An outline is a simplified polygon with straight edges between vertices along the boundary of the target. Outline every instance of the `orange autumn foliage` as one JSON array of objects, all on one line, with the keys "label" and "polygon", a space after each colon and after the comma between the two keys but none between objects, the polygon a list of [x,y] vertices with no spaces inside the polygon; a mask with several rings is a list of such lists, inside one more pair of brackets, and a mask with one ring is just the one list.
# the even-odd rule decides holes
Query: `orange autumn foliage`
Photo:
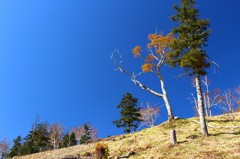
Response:
[{"label": "orange autumn foliage", "polygon": [[[149,55],[146,56],[144,60],[144,64],[142,66],[142,71],[145,72],[153,72],[154,65],[155,66],[157,66],[158,61],[164,58],[170,53],[169,51],[169,47],[173,42],[175,40],[173,35],[174,34],[170,33],[165,36],[164,36],[160,34],[149,34],[148,38],[150,41],[151,42],[147,44],[147,46],[149,50]],[[139,57],[141,54],[141,50],[142,52],[141,46],[137,46],[132,49],[132,52],[134,56],[135,57]]]},{"label": "orange autumn foliage", "polygon": [[155,50],[156,54],[164,54],[165,52],[164,50],[174,41],[174,37],[172,33],[167,34],[169,35],[164,36],[160,34],[149,34],[148,38],[151,42],[147,45],[149,49],[153,47]]},{"label": "orange autumn foliage", "polygon": [[147,55],[145,60],[144,61],[144,62],[149,63],[150,63],[155,59],[154,55],[150,54],[151,55]]},{"label": "orange autumn foliage", "polygon": [[145,72],[152,72],[153,70],[152,71],[153,65],[154,64],[145,63],[147,64],[143,64],[142,67],[142,71]]},{"label": "orange autumn foliage", "polygon": [[141,46],[137,46],[132,49],[132,54],[133,52],[134,57],[136,57],[140,56],[141,52]]}]

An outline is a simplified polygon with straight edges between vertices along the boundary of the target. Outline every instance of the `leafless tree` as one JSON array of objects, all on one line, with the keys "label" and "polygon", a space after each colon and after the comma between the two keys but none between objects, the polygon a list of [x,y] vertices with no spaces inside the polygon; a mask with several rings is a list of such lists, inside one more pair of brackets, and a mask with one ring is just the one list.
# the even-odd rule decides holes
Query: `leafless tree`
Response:
[{"label": "leafless tree", "polygon": [[53,123],[55,124],[50,125],[49,130],[49,135],[50,143],[54,150],[59,148],[61,140],[64,134],[64,128],[61,124],[57,123]]},{"label": "leafless tree", "polygon": [[[210,92],[209,86],[211,83],[211,81],[205,76],[203,80],[200,81],[202,82],[204,87],[203,88],[203,101],[205,109],[205,115],[208,116],[212,116],[212,107],[215,106],[219,106],[222,100],[221,93],[220,95],[221,91],[220,89],[215,89],[211,91]],[[198,102],[196,98],[192,93],[190,98],[187,99],[190,99],[191,103],[194,103],[196,109],[198,114],[199,114],[198,110],[199,110],[198,106]],[[196,87],[195,81],[193,81],[193,86]]]},{"label": "leafless tree", "polygon": [[10,149],[10,143],[5,139],[4,139],[0,141],[0,156],[1,158],[5,158],[8,154]]},{"label": "leafless tree", "polygon": [[215,89],[212,91],[209,90],[209,86],[211,83],[211,82],[207,77],[206,75],[202,81],[203,85],[204,85],[203,92],[203,97],[205,109],[205,112],[206,116],[212,116],[212,107],[214,106],[218,106],[220,104],[221,100],[222,99],[220,94],[221,90],[219,89]]},{"label": "leafless tree", "polygon": [[240,112],[240,84],[235,90],[235,92],[237,96],[237,105],[238,109],[237,107],[236,112]]},{"label": "leafless tree", "polygon": [[222,100],[221,94],[221,90],[219,89],[214,89],[214,90],[208,93],[204,93],[204,102],[206,109],[206,115],[208,116],[212,116],[212,108],[215,107],[219,106]]},{"label": "leafless tree", "polygon": [[79,144],[80,142],[80,141],[85,132],[84,133],[84,129],[83,126],[79,126],[79,127],[72,128],[71,131],[72,132],[75,134],[76,139],[78,142]]},{"label": "leafless tree", "polygon": [[235,90],[235,92],[237,96],[237,104],[240,105],[240,84]]},{"label": "leafless tree", "polygon": [[160,114],[160,108],[157,106],[152,106],[148,103],[146,103],[146,106],[140,109],[141,119],[142,120],[141,125],[140,127],[145,126],[152,127],[154,126],[156,121]]},{"label": "leafless tree", "polygon": [[227,89],[229,90],[224,91],[221,95],[221,103],[220,107],[223,111],[223,112],[227,113],[231,113],[229,114],[233,113],[236,106],[237,101],[237,97],[233,90]]},{"label": "leafless tree", "polygon": [[[76,139],[78,142],[79,144],[80,142],[80,141],[83,135],[85,135],[85,131],[83,125],[82,126],[76,127],[71,129],[71,132],[74,132]],[[87,125],[90,126],[90,131],[91,141],[95,141],[97,138],[98,130],[94,127],[91,125]]]},{"label": "leafless tree", "polygon": [[193,106],[195,113],[196,114],[194,115],[199,116],[198,109],[198,102],[196,98],[193,93],[192,93],[190,97],[186,99],[190,100],[190,102],[194,104],[194,108]]},{"label": "leafless tree", "polygon": [[91,137],[91,141],[96,141],[98,137],[98,129],[92,126],[91,129],[91,135],[90,133]]}]

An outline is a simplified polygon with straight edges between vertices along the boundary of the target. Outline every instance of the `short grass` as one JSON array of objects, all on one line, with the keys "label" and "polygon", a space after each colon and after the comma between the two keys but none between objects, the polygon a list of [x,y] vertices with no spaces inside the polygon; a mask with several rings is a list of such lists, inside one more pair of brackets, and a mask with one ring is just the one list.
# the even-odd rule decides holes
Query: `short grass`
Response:
[{"label": "short grass", "polygon": [[[130,134],[126,134],[114,137],[104,139],[98,142],[105,142],[109,147],[111,157],[112,156],[121,156],[133,150],[136,154],[130,157],[130,159],[240,159],[240,128],[235,129],[227,128],[218,128],[221,126],[240,126],[240,113],[235,113],[234,116],[225,115],[212,117],[207,118],[208,124],[216,128],[207,127],[211,136],[205,137],[201,136],[199,124],[195,122],[199,120],[198,118],[182,119],[175,120],[173,123],[165,122],[155,127],[144,129],[142,131]],[[15,159],[60,159],[66,156],[71,156],[83,155],[88,152],[93,153],[96,143],[89,143],[91,144],[75,146],[69,148],[65,148],[53,151],[49,151],[21,157],[15,157]],[[170,145],[169,140],[169,131],[172,129],[176,129],[178,144],[174,146]]]}]

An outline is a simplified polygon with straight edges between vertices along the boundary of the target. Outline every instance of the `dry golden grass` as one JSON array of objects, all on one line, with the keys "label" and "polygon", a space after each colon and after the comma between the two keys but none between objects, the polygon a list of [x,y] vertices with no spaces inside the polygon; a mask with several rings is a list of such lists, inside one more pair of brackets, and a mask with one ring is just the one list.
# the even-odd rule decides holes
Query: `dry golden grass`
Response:
[{"label": "dry golden grass", "polygon": [[[215,127],[215,128],[208,127],[210,136],[206,137],[202,137],[200,131],[199,124],[192,121],[198,120],[198,118],[182,119],[175,120],[174,123],[166,122],[160,125],[131,134],[117,136],[106,139],[99,142],[103,142],[109,146],[110,154],[112,156],[120,156],[132,151],[137,153],[129,158],[132,159],[240,159],[240,128],[230,129],[232,128],[218,128],[221,126],[240,126],[240,113],[237,113],[232,116],[224,115],[207,118],[208,124]],[[21,157],[15,157],[15,159],[60,159],[66,156],[73,156],[82,155],[88,152],[93,153],[96,143],[91,143],[87,145],[82,145],[65,148],[53,151],[49,151]],[[173,146],[169,144],[169,131],[173,128],[176,130],[178,143],[177,145]]]}]

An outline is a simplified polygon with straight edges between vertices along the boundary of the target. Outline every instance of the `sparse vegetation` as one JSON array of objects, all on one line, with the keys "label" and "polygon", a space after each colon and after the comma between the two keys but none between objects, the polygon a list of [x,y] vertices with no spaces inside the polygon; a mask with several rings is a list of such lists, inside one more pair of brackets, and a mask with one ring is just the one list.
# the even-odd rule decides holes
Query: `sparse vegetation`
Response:
[{"label": "sparse vegetation", "polygon": [[[5,139],[0,142],[0,158],[12,157],[16,159],[78,159],[82,158],[107,159],[118,159],[122,158],[139,159],[153,158],[160,159],[181,159],[189,158],[210,159],[214,158],[225,159],[239,159],[240,153],[240,86],[234,89],[227,89],[225,92],[218,89],[209,90],[210,81],[207,79],[208,70],[212,64],[218,65],[211,60],[206,51],[207,43],[210,32],[209,26],[210,20],[201,18],[198,6],[195,0],[180,0],[179,4],[174,5],[175,14],[169,18],[176,24],[172,26],[172,31],[167,34],[157,32],[148,35],[149,42],[143,50],[141,46],[136,46],[131,50],[134,57],[142,60],[140,73],[136,73],[126,70],[123,66],[122,56],[117,49],[112,56],[112,60],[116,66],[116,70],[126,74],[135,85],[163,100],[168,120],[157,126],[155,124],[160,113],[160,107],[154,107],[149,104],[145,107],[139,107],[138,102],[138,98],[133,97],[131,93],[126,93],[117,107],[120,111],[120,118],[112,122],[117,128],[123,128],[126,134],[100,139],[97,138],[98,130],[88,123],[69,129],[65,130],[64,126],[58,123],[50,124],[47,122],[39,122],[38,118],[25,137],[18,136],[10,150],[10,143]],[[177,77],[188,76],[193,76],[196,95],[191,94],[191,101],[196,106],[194,106],[197,117],[187,119],[175,117],[173,111],[166,88],[168,81],[165,84],[165,66],[177,68],[177,72],[184,71]],[[179,102],[178,109],[181,112],[186,111],[183,105],[177,96],[175,102]],[[158,80],[160,89],[158,91],[155,83],[152,83],[152,75],[156,76]],[[146,73],[150,74],[150,78],[140,79],[140,76]],[[219,116],[212,116],[216,109],[223,113]],[[69,111],[68,115],[74,118],[79,118],[83,116],[77,116]],[[171,93],[179,88],[169,81],[172,85]],[[97,101],[95,93],[87,100]],[[150,127],[137,132],[132,132],[145,127]],[[87,111],[92,118],[96,116]],[[151,86],[146,86],[147,80]],[[100,108],[99,112],[106,112]],[[169,140],[169,130],[170,132],[170,143]],[[84,107],[80,107],[77,111]]]},{"label": "sparse vegetation", "polygon": [[[142,130],[142,131],[131,134],[122,135],[114,137],[114,140],[107,141],[103,138],[100,142],[108,145],[109,153],[113,157],[125,155],[129,152],[135,152],[135,155],[131,155],[130,159],[152,158],[155,159],[184,159],[188,158],[205,159],[215,158],[234,159],[238,159],[240,154],[240,128],[233,129],[229,128],[223,128],[218,126],[240,126],[240,113],[234,113],[234,120],[229,120],[228,114],[220,115],[222,116],[207,117],[207,124],[210,124],[216,128],[209,127],[209,137],[203,137],[200,132],[199,124],[194,122],[194,120],[200,121],[197,117],[186,119],[177,119],[174,123],[164,122],[163,124]],[[49,158],[56,159],[71,155],[75,156],[79,155],[82,156],[86,153],[94,153],[96,143],[90,143],[88,144],[74,146],[53,151],[50,151],[14,158],[17,159]],[[178,144],[174,146],[170,145],[169,140],[169,131],[173,126],[178,134]]]}]

